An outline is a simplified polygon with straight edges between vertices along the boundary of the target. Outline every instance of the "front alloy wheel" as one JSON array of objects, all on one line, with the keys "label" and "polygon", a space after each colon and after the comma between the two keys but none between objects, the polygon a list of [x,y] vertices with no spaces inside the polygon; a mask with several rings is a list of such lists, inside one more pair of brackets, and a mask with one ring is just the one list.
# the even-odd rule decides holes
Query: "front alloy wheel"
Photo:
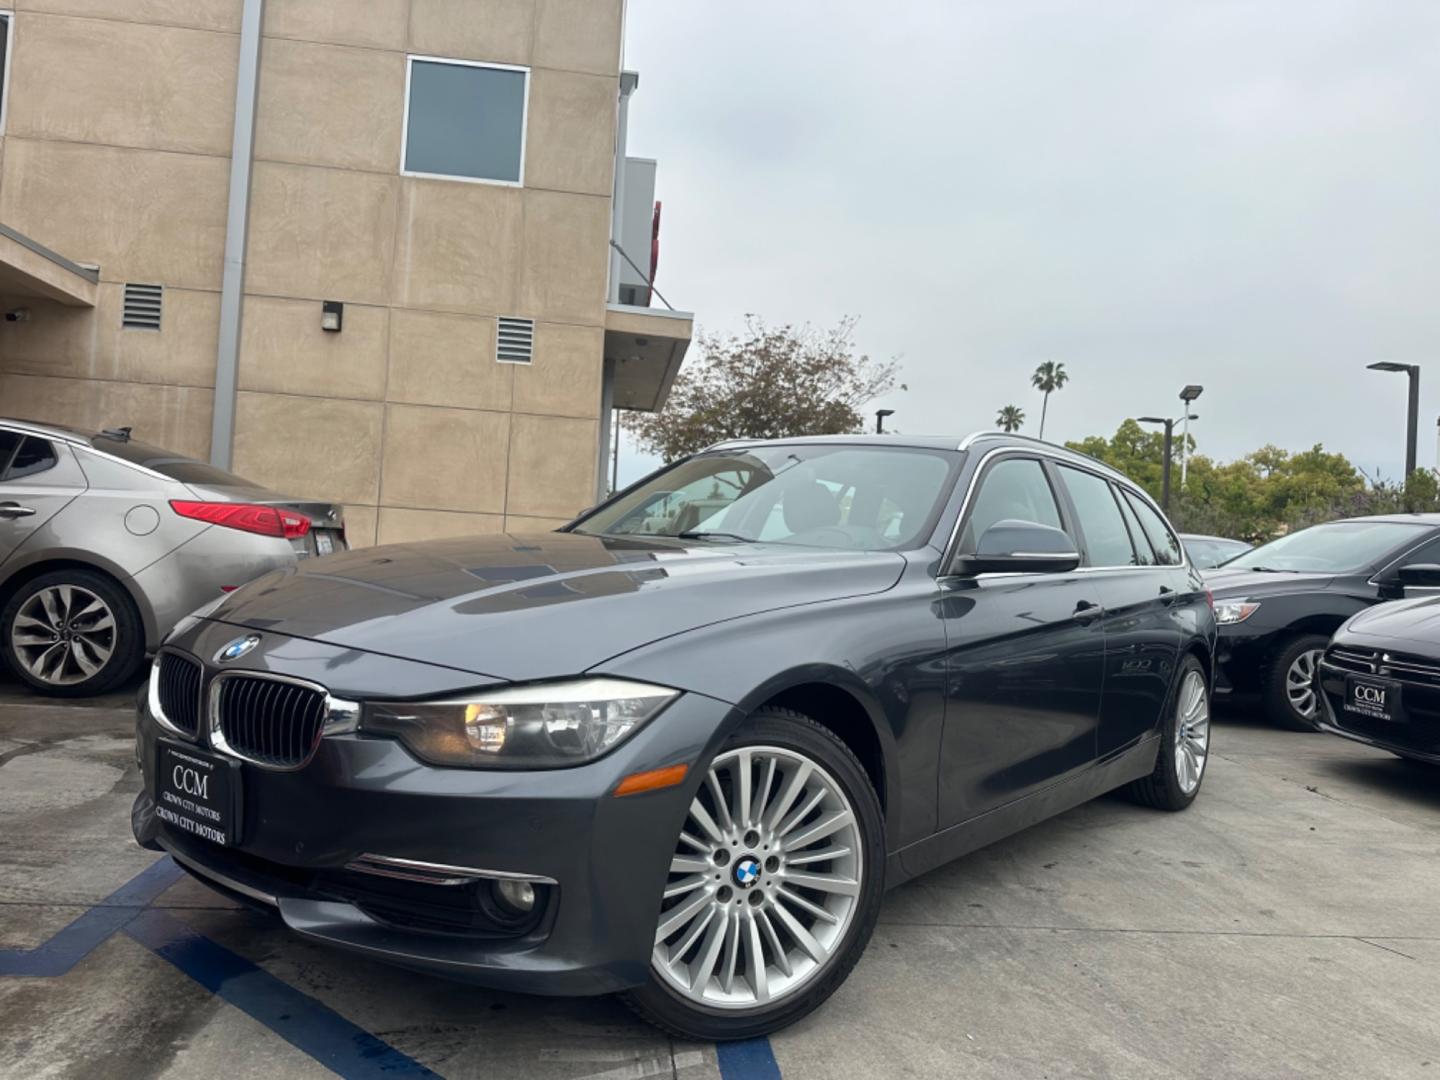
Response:
[{"label": "front alloy wheel", "polygon": [[842,982],[867,942],[879,904],[883,845],[878,804],[865,773],[849,750],[830,731],[799,715],[770,709],[752,718],[737,740],[715,757],[692,802],[671,859],[654,941],[651,985],[631,994],[631,1001],[646,1018],[686,1037],[717,1039],[751,1037],[791,1023],[821,1003]]}]

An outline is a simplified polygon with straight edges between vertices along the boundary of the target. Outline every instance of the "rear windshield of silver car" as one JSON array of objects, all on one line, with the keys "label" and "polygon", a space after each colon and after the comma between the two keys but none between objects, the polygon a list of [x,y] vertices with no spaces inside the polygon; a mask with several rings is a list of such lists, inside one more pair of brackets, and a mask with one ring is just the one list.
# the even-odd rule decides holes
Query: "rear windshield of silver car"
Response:
[{"label": "rear windshield of silver car", "polygon": [[962,457],[958,453],[917,448],[846,445],[770,445],[700,454],[656,475],[597,510],[572,530],[584,534],[671,537],[728,542],[759,542],[851,550],[899,550],[928,540]]},{"label": "rear windshield of silver car", "polygon": [[97,451],[156,472],[183,483],[216,486],[255,486],[251,482],[227,471],[198,460],[177,455],[172,451],[131,439],[122,439],[100,434],[89,439],[91,446]]}]

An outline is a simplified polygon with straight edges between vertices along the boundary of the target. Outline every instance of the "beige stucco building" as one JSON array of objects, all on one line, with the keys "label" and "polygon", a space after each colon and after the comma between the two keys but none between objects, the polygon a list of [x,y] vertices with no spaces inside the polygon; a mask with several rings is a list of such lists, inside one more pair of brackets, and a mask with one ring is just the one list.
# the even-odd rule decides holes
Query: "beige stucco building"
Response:
[{"label": "beige stucco building", "polygon": [[648,272],[650,223],[623,208],[645,205],[625,176],[653,184],[653,163],[624,158],[624,113],[635,76],[621,71],[623,0],[14,0],[7,14],[0,167],[0,414],[94,427],[132,426],[137,437],[222,464],[285,492],[343,501],[352,543],[553,526],[594,500],[611,406],[654,409],[664,398],[691,335],[690,316],[654,307],[609,241],[633,236],[624,253]]}]

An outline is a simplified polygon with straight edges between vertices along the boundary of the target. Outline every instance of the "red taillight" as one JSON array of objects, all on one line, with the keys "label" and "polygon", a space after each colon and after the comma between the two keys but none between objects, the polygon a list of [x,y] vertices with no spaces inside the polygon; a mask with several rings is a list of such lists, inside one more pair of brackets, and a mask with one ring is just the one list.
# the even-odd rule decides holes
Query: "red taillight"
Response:
[{"label": "red taillight", "polygon": [[310,531],[311,521],[307,516],[291,510],[262,505],[239,503],[220,503],[182,500],[170,500],[171,507],[180,516],[253,533],[289,539],[304,537]]},{"label": "red taillight", "polygon": [[1213,612],[1215,607],[1213,594],[1208,588],[1205,592],[1207,603],[1213,614]]}]

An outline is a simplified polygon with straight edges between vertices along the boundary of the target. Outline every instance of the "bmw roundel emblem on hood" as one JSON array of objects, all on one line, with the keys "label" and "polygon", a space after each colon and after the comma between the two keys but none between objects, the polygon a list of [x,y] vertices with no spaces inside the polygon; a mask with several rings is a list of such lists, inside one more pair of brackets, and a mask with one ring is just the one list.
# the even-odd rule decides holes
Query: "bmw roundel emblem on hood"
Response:
[{"label": "bmw roundel emblem on hood", "polygon": [[220,649],[214,656],[214,662],[222,663],[236,660],[248,654],[259,644],[260,636],[254,634],[233,640]]}]

